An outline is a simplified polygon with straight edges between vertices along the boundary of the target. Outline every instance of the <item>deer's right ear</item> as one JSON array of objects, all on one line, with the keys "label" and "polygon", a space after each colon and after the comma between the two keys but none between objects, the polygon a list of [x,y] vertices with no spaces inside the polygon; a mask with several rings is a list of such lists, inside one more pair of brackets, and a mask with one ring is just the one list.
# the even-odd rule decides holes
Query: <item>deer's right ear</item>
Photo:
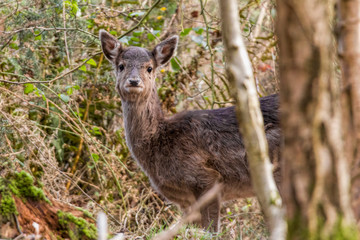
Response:
[{"label": "deer's right ear", "polygon": [[99,37],[101,42],[102,49],[105,56],[108,60],[114,63],[115,59],[117,55],[122,49],[121,43],[114,37],[106,31],[101,29],[99,33]]}]

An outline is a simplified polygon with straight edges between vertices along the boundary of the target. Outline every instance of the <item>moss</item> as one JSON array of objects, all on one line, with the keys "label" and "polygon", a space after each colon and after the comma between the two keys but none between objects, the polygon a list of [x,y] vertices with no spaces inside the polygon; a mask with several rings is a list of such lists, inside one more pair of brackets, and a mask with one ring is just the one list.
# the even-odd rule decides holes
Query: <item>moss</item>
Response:
[{"label": "moss", "polygon": [[95,228],[94,224],[89,223],[84,219],[80,217],[76,217],[69,213],[58,211],[57,215],[58,215],[59,220],[58,221],[60,225],[66,232],[69,236],[71,240],[85,239],[96,239],[97,237],[96,226]]},{"label": "moss", "polygon": [[92,213],[91,213],[85,209],[84,209],[80,207],[76,207],[76,209],[83,212],[84,216],[92,219],[95,220],[95,219]]},{"label": "moss", "polygon": [[42,189],[35,186],[34,185],[34,180],[32,176],[28,173],[24,171],[20,171],[22,172],[15,173],[15,174],[8,187],[12,191],[14,195],[18,196],[19,198],[23,197],[24,198],[30,198],[36,200],[43,200],[49,203],[51,202],[46,198],[46,197]]},{"label": "moss", "polygon": [[0,176],[0,193],[1,197],[0,204],[0,215],[10,220],[11,214],[18,214],[13,196],[14,195],[18,197],[23,199],[30,198],[36,200],[43,200],[49,203],[51,202],[46,198],[44,193],[41,188],[34,186],[34,180],[31,175],[24,171],[22,171],[9,176],[8,175],[8,179],[2,178]]},{"label": "moss", "polygon": [[0,194],[1,198],[0,205],[0,215],[6,219],[9,220],[12,214],[18,214],[15,202],[8,188],[6,187],[5,182],[3,178],[0,178]]},{"label": "moss", "polygon": [[0,211],[0,215],[6,218],[6,219],[10,219],[11,215],[14,214],[18,214],[16,207],[15,202],[10,192],[6,191],[7,192],[1,192]]}]

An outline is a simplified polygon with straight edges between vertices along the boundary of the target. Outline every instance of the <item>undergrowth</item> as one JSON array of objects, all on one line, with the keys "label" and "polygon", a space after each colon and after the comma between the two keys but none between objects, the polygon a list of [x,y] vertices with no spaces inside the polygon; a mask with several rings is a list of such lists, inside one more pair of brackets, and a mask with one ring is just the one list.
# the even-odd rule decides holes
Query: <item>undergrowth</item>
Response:
[{"label": "undergrowth", "polygon": [[[83,209],[88,216],[96,216],[100,210],[107,213],[111,233],[124,232],[129,239],[143,238],[150,239],[154,234],[166,229],[180,219],[181,212],[152,189],[147,178],[134,162],[126,146],[120,98],[116,92],[111,65],[100,52],[100,45],[97,37],[99,29],[107,29],[110,33],[119,37],[132,27],[139,25],[121,39],[122,44],[151,48],[162,39],[174,34],[180,35],[180,42],[177,55],[168,66],[162,67],[158,73],[157,84],[162,106],[169,115],[183,110],[219,108],[232,105],[224,69],[220,29],[216,1],[208,1],[203,12],[198,1],[182,1],[183,7],[176,0],[163,1],[154,7],[145,19],[142,19],[155,1],[99,1],[21,0],[17,1],[5,0],[0,5],[0,42],[0,178],[13,174],[15,178],[9,182],[9,191],[3,192],[0,207],[0,212],[7,214],[17,212],[9,194],[47,200],[39,185],[54,199]],[[240,1],[240,14],[244,33],[257,80],[259,96],[270,94],[278,90],[275,61],[277,56],[273,31],[273,5],[269,4],[259,35],[254,35],[262,6],[259,1]],[[268,235],[257,202],[253,199],[243,200],[226,203],[222,210],[222,239],[260,239]],[[176,239],[208,239],[208,234],[189,226],[183,228]],[[207,28],[201,13],[207,14]],[[210,47],[214,55],[209,53]]]}]

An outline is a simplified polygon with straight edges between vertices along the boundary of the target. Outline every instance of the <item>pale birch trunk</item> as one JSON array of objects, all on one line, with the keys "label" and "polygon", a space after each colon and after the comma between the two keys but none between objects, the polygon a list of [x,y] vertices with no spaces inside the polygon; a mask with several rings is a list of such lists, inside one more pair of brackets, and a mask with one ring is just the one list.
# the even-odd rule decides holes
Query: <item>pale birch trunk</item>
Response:
[{"label": "pale birch trunk", "polygon": [[240,130],[243,135],[248,158],[253,186],[265,216],[270,232],[270,239],[277,240],[285,239],[286,233],[286,224],[284,218],[284,212],[282,206],[282,201],[275,183],[272,173],[272,169],[268,153],[268,147],[265,135],[262,115],[260,109],[258,97],[256,91],[251,64],[249,60],[246,48],[242,39],[238,15],[238,8],[236,0],[219,0],[222,23],[223,41],[225,46],[226,64],[228,78],[233,90],[233,95],[236,101],[236,112],[239,120]]}]

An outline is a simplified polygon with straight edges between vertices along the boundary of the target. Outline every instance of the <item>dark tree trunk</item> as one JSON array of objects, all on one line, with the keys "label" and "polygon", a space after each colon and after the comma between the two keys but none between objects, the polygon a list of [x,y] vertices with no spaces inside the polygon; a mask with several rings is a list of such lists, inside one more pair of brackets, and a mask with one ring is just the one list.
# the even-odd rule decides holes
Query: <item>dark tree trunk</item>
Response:
[{"label": "dark tree trunk", "polygon": [[342,120],[339,82],[334,75],[334,47],[330,22],[332,16],[331,9],[331,4],[323,0],[282,0],[277,2],[278,8],[278,18],[277,27],[280,51],[281,107],[281,121],[284,136],[283,157],[283,195],[286,206],[289,226],[289,239],[305,239],[314,237],[327,238],[342,233],[351,233],[346,239],[350,236],[356,240],[356,232],[352,227],[352,212],[350,206],[350,181],[343,143],[342,132]]}]

